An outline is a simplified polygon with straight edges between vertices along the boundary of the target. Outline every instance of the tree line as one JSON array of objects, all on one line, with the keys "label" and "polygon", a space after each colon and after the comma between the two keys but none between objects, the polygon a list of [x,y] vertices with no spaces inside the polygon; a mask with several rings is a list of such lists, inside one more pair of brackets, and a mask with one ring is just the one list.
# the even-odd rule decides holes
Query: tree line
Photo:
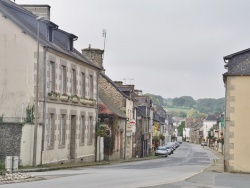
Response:
[{"label": "tree line", "polygon": [[172,98],[168,98],[166,99],[162,97],[159,95],[149,94],[145,94],[150,97],[153,103],[167,108],[180,108],[189,110],[188,112],[182,111],[174,112],[172,112],[177,114],[173,114],[180,117],[195,116],[198,114],[214,114],[223,113],[224,111],[225,101],[224,103],[224,98],[215,99],[213,98],[207,98],[195,100],[190,96],[184,96]]}]

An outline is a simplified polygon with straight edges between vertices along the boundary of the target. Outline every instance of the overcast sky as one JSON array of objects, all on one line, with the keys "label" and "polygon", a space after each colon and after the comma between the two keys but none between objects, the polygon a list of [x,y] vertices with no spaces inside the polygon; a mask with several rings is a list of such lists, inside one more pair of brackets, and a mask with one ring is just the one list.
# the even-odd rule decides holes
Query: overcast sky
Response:
[{"label": "overcast sky", "polygon": [[224,86],[222,75],[225,71],[223,57],[250,47],[250,13],[249,9],[250,5],[250,0],[153,0],[37,0],[15,0],[19,4],[47,4],[51,6],[51,20],[58,25],[60,29],[76,35],[79,39],[75,42],[75,46],[80,52],[82,48],[87,48],[90,43],[93,48],[104,49],[104,39],[102,36],[102,30],[106,28],[107,34],[104,61],[104,66],[106,73],[112,80],[116,81],[120,80],[127,84],[134,84],[137,89],[142,90],[144,94],[149,93],[161,96],[165,98],[171,98],[183,96],[191,96],[195,99],[204,98],[219,98],[224,97]]}]

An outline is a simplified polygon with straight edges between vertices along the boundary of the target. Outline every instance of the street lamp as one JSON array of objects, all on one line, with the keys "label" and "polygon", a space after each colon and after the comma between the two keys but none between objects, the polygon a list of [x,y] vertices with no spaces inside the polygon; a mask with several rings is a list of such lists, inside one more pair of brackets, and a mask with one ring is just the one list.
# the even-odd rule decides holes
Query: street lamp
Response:
[{"label": "street lamp", "polygon": [[43,21],[45,18],[41,16],[40,16],[36,18],[37,22],[37,58],[36,77],[36,91],[35,108],[35,122],[34,133],[34,137],[33,154],[33,166],[36,166],[36,158],[37,142],[37,136],[38,120],[38,95],[39,89],[38,91],[39,77],[39,45],[40,29],[40,21]]}]

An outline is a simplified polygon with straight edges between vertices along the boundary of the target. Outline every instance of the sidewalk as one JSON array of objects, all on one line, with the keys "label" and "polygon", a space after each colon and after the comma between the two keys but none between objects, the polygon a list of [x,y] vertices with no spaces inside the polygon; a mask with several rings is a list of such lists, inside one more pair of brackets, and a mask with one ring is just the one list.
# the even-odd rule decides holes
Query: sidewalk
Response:
[{"label": "sidewalk", "polygon": [[20,172],[35,172],[50,171],[63,169],[74,168],[83,167],[94,166],[107,165],[112,164],[129,162],[145,160],[149,160],[154,159],[159,157],[152,155],[151,156],[147,156],[143,158],[133,158],[124,160],[110,161],[91,162],[81,162],[77,163],[73,162],[74,163],[56,164],[50,164],[41,166],[31,167],[33,166],[25,167],[19,167],[21,168],[17,171]]},{"label": "sidewalk", "polygon": [[218,159],[214,159],[213,162],[213,164],[203,171],[208,171],[222,173],[224,172],[224,155],[221,153],[215,150],[208,147],[205,147],[205,150],[210,150],[214,155],[218,157]]}]

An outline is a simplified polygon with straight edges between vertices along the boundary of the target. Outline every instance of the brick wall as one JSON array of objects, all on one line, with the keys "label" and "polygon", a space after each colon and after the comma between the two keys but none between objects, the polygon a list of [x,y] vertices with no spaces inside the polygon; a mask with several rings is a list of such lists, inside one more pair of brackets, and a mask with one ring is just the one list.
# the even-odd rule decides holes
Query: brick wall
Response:
[{"label": "brick wall", "polygon": [[21,139],[22,133],[22,124],[4,123],[0,123],[0,161],[4,162],[6,156],[20,156]]}]

